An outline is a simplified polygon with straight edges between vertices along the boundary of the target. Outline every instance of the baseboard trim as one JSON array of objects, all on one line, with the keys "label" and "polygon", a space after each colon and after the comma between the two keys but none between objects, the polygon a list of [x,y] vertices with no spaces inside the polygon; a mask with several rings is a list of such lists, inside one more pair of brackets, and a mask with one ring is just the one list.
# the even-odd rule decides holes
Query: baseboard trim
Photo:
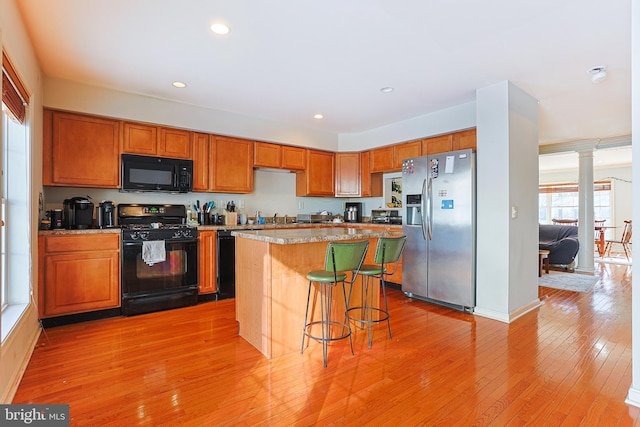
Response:
[{"label": "baseboard trim", "polygon": [[474,314],[483,317],[503,322],[504,323],[510,323],[541,306],[540,300],[536,298],[535,300],[528,304],[512,312],[508,313],[501,312],[476,306],[474,309]]}]

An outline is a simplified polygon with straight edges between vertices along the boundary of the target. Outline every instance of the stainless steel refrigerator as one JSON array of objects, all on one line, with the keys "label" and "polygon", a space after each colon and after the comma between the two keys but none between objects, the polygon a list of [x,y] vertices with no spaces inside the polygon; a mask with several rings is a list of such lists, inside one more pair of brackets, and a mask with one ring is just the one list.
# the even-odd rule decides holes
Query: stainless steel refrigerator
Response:
[{"label": "stainless steel refrigerator", "polygon": [[403,255],[402,278],[402,290],[407,296],[446,304],[460,309],[472,311],[475,304],[475,169],[475,154],[469,149],[403,160],[402,172],[403,214],[403,228],[407,241]]}]

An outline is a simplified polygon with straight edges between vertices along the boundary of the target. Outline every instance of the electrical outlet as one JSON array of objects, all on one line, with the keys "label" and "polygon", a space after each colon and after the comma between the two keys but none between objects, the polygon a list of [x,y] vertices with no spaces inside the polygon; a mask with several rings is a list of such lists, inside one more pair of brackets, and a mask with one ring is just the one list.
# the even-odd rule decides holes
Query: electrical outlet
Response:
[{"label": "electrical outlet", "polygon": [[516,219],[518,215],[518,210],[517,206],[512,206],[511,209],[511,217],[512,219]]},{"label": "electrical outlet", "polygon": [[298,204],[298,209],[302,210],[304,208],[304,204],[301,200]]}]

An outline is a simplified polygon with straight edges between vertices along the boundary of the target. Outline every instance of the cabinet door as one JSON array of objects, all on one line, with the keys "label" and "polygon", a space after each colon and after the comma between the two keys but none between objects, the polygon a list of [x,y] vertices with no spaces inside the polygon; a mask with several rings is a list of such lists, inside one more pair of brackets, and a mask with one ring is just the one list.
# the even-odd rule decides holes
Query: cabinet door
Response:
[{"label": "cabinet door", "polygon": [[370,151],[360,152],[360,156],[361,180],[360,178],[361,194],[362,197],[379,197],[383,196],[383,173],[370,173]]},{"label": "cabinet door", "polygon": [[423,140],[422,152],[427,155],[432,154],[447,152],[453,150],[453,140],[451,134],[447,134],[429,138]]},{"label": "cabinet door", "polygon": [[453,149],[456,150],[469,149],[476,150],[476,129],[475,129],[464,130],[466,131],[457,132],[453,134]]},{"label": "cabinet door", "polygon": [[401,170],[402,166],[402,160],[420,156],[422,155],[421,146],[421,140],[417,140],[413,141],[395,145],[393,146],[394,170]]},{"label": "cabinet door", "polygon": [[209,166],[210,152],[210,138],[208,134],[198,133],[194,132],[192,136],[192,144],[193,172],[193,191],[206,191],[210,190],[210,170]]},{"label": "cabinet door", "polygon": [[258,167],[277,168],[282,168],[282,147],[277,144],[266,143],[260,142],[256,142],[254,148],[254,166]]},{"label": "cabinet door", "polygon": [[336,174],[335,181],[335,196],[340,197],[358,197],[361,195],[360,188],[360,181],[361,177],[360,170],[360,153],[335,153]]},{"label": "cabinet door", "polygon": [[125,122],[123,126],[123,152],[125,153],[147,155],[157,155],[157,127],[137,123]]},{"label": "cabinet door", "polygon": [[120,173],[120,125],[119,121],[69,113],[48,110],[44,110],[43,173],[43,185],[57,185],[104,188],[118,188]]},{"label": "cabinet door", "polygon": [[198,236],[199,244],[198,251],[199,279],[199,294],[205,294],[217,292],[216,275],[216,231],[200,231]]},{"label": "cabinet door", "polygon": [[161,127],[160,130],[158,145],[158,155],[166,157],[189,159],[191,158],[191,132],[186,130]]},{"label": "cabinet door", "polygon": [[370,169],[372,173],[380,172],[384,172],[393,170],[393,146],[388,146],[386,147],[382,147],[370,150]]},{"label": "cabinet door", "polygon": [[250,193],[253,189],[253,148],[254,142],[249,140],[228,137],[214,136],[215,140],[211,145],[211,158],[212,190],[219,192],[242,193]]},{"label": "cabinet door", "polygon": [[292,170],[304,170],[306,166],[306,150],[303,148],[288,146],[282,146],[282,168]]},{"label": "cabinet door", "polygon": [[47,283],[45,289],[45,300],[44,315],[51,316],[76,313],[120,307],[120,286],[113,285],[119,281],[119,254],[109,251],[95,251],[52,255],[45,257],[45,264]]},{"label": "cabinet door", "polygon": [[296,196],[334,196],[334,175],[335,177],[334,153],[314,150],[307,150],[307,162],[305,171],[296,174]]}]

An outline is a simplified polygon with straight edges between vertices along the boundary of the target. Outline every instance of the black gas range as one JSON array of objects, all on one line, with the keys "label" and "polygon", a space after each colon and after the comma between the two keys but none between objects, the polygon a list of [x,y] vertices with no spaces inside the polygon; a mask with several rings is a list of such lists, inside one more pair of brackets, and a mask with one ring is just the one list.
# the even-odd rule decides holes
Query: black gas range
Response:
[{"label": "black gas range", "polygon": [[186,207],[181,205],[123,204],[118,204],[118,222],[122,230],[121,273],[122,299],[122,314],[131,315],[188,306],[196,304],[198,295],[197,248],[198,229],[186,224]]}]

